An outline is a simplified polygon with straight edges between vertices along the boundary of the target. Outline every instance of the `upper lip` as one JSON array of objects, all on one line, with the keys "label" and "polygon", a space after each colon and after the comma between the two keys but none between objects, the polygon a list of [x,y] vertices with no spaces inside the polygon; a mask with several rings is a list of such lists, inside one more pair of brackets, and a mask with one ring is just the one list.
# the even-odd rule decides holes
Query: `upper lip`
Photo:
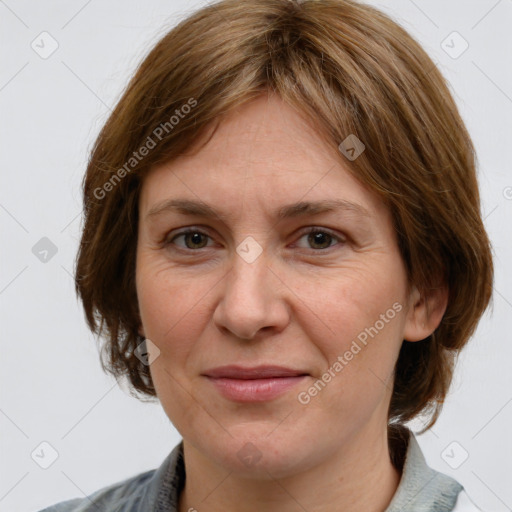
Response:
[{"label": "upper lip", "polygon": [[214,378],[250,379],[257,379],[277,377],[285,377],[307,375],[308,373],[301,370],[297,370],[285,367],[273,365],[262,365],[255,367],[245,367],[234,365],[228,365],[215,368],[206,371],[202,374]]}]

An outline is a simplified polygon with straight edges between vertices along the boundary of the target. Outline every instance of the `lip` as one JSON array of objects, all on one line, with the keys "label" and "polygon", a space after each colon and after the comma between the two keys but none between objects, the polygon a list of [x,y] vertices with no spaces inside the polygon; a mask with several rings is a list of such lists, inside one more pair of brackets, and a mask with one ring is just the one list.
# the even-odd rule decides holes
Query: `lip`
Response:
[{"label": "lip", "polygon": [[274,365],[268,365],[249,368],[231,365],[215,368],[207,371],[203,374],[225,398],[239,402],[262,402],[276,398],[292,388],[308,376],[307,372]]},{"label": "lip", "polygon": [[244,367],[237,365],[228,365],[211,369],[204,372],[203,375],[214,378],[219,378],[238,379],[242,380],[247,379],[261,379],[287,377],[295,377],[308,374],[306,371],[293,369],[281,366],[271,365],[261,365],[254,367]]}]

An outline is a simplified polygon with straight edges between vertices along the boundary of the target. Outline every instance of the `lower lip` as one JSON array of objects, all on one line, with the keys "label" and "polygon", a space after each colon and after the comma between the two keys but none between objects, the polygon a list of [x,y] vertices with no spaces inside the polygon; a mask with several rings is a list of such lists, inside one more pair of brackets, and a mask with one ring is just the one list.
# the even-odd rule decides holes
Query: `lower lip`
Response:
[{"label": "lower lip", "polygon": [[221,378],[217,378],[207,377],[213,383],[223,396],[231,400],[242,402],[261,402],[270,400],[282,394],[295,386],[307,376],[304,375],[293,377],[281,377],[244,380],[243,379]]}]

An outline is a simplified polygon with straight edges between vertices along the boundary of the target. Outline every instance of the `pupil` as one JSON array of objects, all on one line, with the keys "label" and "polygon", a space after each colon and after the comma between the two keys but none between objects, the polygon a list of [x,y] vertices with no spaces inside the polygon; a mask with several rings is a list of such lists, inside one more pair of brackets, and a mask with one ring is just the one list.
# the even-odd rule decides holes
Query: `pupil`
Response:
[{"label": "pupil", "polygon": [[318,244],[328,248],[329,245],[330,237],[331,236],[325,233],[313,233],[311,234],[310,235],[310,242],[311,240],[313,244]]},{"label": "pupil", "polygon": [[199,233],[193,233],[188,235],[190,237],[192,245],[201,245],[201,238],[203,236]]}]

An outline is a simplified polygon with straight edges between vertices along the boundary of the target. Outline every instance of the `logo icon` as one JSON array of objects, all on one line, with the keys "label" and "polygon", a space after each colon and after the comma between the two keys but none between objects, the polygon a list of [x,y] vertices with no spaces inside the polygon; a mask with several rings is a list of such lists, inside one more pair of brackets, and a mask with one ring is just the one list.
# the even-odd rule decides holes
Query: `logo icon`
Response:
[{"label": "logo icon", "polygon": [[263,251],[263,249],[257,241],[252,237],[248,236],[237,246],[236,251],[247,263],[251,263],[255,261]]},{"label": "logo icon", "polygon": [[452,59],[456,59],[460,57],[468,48],[469,44],[466,39],[464,39],[462,35],[456,31],[452,31],[441,43],[441,47]]},{"label": "logo icon", "polygon": [[354,134],[350,134],[338,147],[340,151],[348,160],[353,161],[357,159],[365,150],[365,146],[363,142]]},{"label": "logo icon", "polygon": [[152,364],[160,355],[160,351],[156,344],[154,344],[150,339],[145,339],[135,348],[134,354],[144,365],[148,366]]},{"label": "logo icon", "polygon": [[256,465],[261,458],[262,454],[260,450],[252,443],[248,442],[237,452],[238,458],[248,467],[252,467]]},{"label": "logo icon", "polygon": [[32,253],[43,263],[47,263],[57,253],[58,249],[56,245],[47,237],[42,237],[32,248]]},{"label": "logo icon", "polygon": [[45,31],[42,31],[31,43],[31,48],[43,59],[47,59],[59,48],[59,44],[52,35]]},{"label": "logo icon", "polygon": [[33,450],[31,454],[31,458],[43,469],[47,469],[56,461],[59,456],[57,451],[49,442],[43,441]]},{"label": "logo icon", "polygon": [[469,458],[469,454],[461,444],[456,441],[452,441],[441,453],[441,458],[453,469],[457,469]]}]

